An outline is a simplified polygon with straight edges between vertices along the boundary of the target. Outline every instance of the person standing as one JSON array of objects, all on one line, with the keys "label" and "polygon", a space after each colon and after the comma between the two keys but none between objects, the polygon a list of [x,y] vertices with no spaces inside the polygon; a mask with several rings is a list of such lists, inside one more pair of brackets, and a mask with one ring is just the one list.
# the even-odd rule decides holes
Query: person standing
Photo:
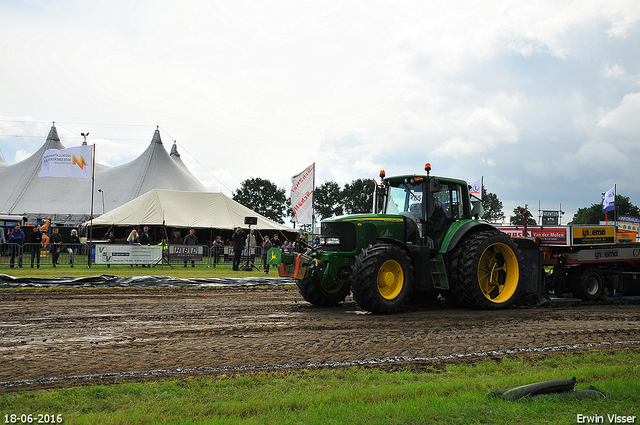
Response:
[{"label": "person standing", "polygon": [[270,241],[268,236],[264,236],[264,241],[262,245],[262,262],[263,266],[264,274],[269,274],[269,269],[270,265],[268,263],[268,254],[267,256],[268,250],[272,248],[272,245]]},{"label": "person standing", "polygon": [[248,255],[251,259],[251,263],[254,263],[254,259],[256,254],[256,249],[258,241],[254,229],[250,229],[249,233],[246,238],[246,245],[248,253]]},{"label": "person standing", "polygon": [[214,260],[213,267],[215,268],[216,266],[219,262],[220,255],[224,248],[223,242],[221,238],[221,236],[217,236],[212,246],[214,256]]},{"label": "person standing", "polygon": [[[115,238],[113,230],[110,230],[108,235],[107,238],[107,243],[110,244],[115,244],[116,242],[116,238]],[[107,267],[110,268],[110,264],[107,264]]]},{"label": "person standing", "polygon": [[69,237],[67,241],[67,249],[69,253],[69,258],[72,269],[75,263],[75,258],[80,242],[76,229],[72,229]]},{"label": "person standing", "polygon": [[0,256],[4,256],[5,254],[5,247],[6,241],[5,232],[4,228],[0,227]]},{"label": "person standing", "polygon": [[31,268],[35,267],[34,266],[34,261],[37,257],[37,268],[41,267],[40,266],[40,252],[42,245],[42,240],[43,240],[41,231],[40,226],[35,226],[33,231],[29,237],[29,246],[31,254]]},{"label": "person standing", "polygon": [[50,239],[51,243],[50,247],[52,258],[53,267],[56,267],[56,263],[57,265],[60,252],[60,245],[62,241],[62,237],[59,233],[59,228],[54,228],[51,235]]},{"label": "person standing", "polygon": [[[151,242],[151,241],[150,237],[148,233],[149,229],[148,226],[144,226],[142,234],[140,234],[139,240],[141,245],[145,245],[150,246]],[[142,267],[151,267],[150,263],[149,265],[143,264]]]},{"label": "person standing", "polygon": [[18,267],[22,269],[22,256],[23,252],[22,252],[25,239],[25,234],[20,228],[20,224],[16,224],[13,231],[9,235],[9,240],[11,251],[10,268],[14,268],[15,262],[15,257],[18,256]]},{"label": "person standing", "polygon": [[235,231],[232,238],[233,242],[234,252],[233,265],[232,269],[235,271],[239,271],[240,264],[242,252],[245,247],[245,234],[239,226]]},{"label": "person standing", "polygon": [[[189,233],[189,234],[185,236],[183,243],[183,245],[197,245],[198,243],[197,237],[195,235],[195,230],[190,228]],[[191,262],[192,267],[195,267],[195,262],[193,259]],[[185,260],[184,263],[184,267],[187,267],[187,260]]]}]

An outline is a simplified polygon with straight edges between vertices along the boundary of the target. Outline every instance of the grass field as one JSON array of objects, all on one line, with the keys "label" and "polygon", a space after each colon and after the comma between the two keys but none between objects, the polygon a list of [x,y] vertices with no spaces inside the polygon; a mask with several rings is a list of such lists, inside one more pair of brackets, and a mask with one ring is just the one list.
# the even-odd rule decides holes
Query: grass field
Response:
[{"label": "grass field", "polygon": [[[635,416],[634,423],[640,423],[640,354],[632,352],[612,352],[602,351],[585,354],[564,353],[547,356],[485,360],[476,365],[459,364],[437,365],[427,369],[386,372],[382,369],[340,369],[306,370],[284,373],[263,373],[235,376],[170,379],[154,382],[131,382],[68,388],[59,390],[24,390],[0,395],[0,420],[7,423],[55,423],[59,419],[68,424],[429,424],[560,424],[591,423],[588,418],[603,423],[616,423],[613,414],[620,420]],[[230,264],[212,269],[201,266],[168,268],[94,267],[23,269],[0,269],[0,273],[20,277],[91,276],[98,274],[110,274],[122,276],[165,275],[186,278],[265,276],[260,272],[232,272]],[[486,396],[491,391],[518,385],[556,379],[566,379],[576,376],[579,389],[586,389],[590,384],[613,395],[608,399],[550,399],[507,402]]]},{"label": "grass field", "polygon": [[[423,371],[406,370],[391,372],[375,369],[304,370],[294,373],[264,373],[232,377],[175,379],[149,383],[127,383],[82,387],[48,391],[28,391],[0,396],[1,419],[11,421],[12,415],[19,420],[21,415],[53,415],[68,424],[444,424],[579,424],[579,415],[601,417],[604,423],[610,423],[607,416],[634,417],[637,424],[640,407],[640,355],[632,352],[596,352],[587,354],[558,354],[550,357],[506,358],[500,361],[487,359],[475,365],[452,364]],[[492,391],[513,386],[556,379],[569,379],[576,376],[579,390],[592,385],[612,394],[611,398],[525,400],[510,402],[486,396]]]}]

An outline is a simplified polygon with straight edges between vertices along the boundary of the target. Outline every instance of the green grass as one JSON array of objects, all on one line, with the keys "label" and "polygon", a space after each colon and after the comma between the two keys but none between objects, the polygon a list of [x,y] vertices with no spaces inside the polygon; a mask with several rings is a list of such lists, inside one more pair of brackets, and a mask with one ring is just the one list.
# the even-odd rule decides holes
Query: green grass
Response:
[{"label": "green grass", "polygon": [[[378,369],[305,370],[292,373],[265,373],[233,377],[177,379],[147,383],[127,383],[73,388],[51,391],[28,391],[0,396],[0,410],[3,422],[6,414],[50,413],[62,415],[65,424],[323,424],[577,424],[577,415],[601,415],[608,424],[607,414],[639,416],[640,410],[640,354],[629,352],[596,352],[582,355],[566,354],[528,358],[507,358],[500,362],[488,359],[476,365],[448,365],[444,368],[421,371],[404,370],[391,373]],[[486,396],[491,391],[518,385],[556,379],[570,378],[574,376],[579,380],[578,389],[586,389],[590,384],[612,394],[611,399],[548,399],[508,402]]]}]

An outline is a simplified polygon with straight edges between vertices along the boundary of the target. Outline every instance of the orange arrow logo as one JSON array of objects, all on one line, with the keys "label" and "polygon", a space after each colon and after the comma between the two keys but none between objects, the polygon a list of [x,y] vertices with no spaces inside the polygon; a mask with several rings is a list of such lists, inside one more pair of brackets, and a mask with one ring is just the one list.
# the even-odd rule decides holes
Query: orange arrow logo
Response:
[{"label": "orange arrow logo", "polygon": [[83,170],[84,170],[84,166],[88,166],[88,165],[83,156],[82,157],[81,155],[79,160],[75,155],[73,155],[72,160],[72,165],[77,165]]}]

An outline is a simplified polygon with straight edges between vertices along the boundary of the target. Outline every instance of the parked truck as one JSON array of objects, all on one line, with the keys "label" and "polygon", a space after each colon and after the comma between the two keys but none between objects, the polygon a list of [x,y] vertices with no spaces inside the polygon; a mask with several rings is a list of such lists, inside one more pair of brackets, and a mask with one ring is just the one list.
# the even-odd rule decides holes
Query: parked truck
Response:
[{"label": "parked truck", "polygon": [[608,296],[635,295],[640,294],[640,243],[635,242],[635,238],[630,238],[628,232],[618,232],[617,226],[613,224],[599,225],[533,226],[498,226],[499,230],[508,234],[513,238],[528,238],[535,241],[543,255],[541,264],[547,271],[547,277],[544,282],[544,290],[559,297],[572,296],[587,301],[604,299]]}]

